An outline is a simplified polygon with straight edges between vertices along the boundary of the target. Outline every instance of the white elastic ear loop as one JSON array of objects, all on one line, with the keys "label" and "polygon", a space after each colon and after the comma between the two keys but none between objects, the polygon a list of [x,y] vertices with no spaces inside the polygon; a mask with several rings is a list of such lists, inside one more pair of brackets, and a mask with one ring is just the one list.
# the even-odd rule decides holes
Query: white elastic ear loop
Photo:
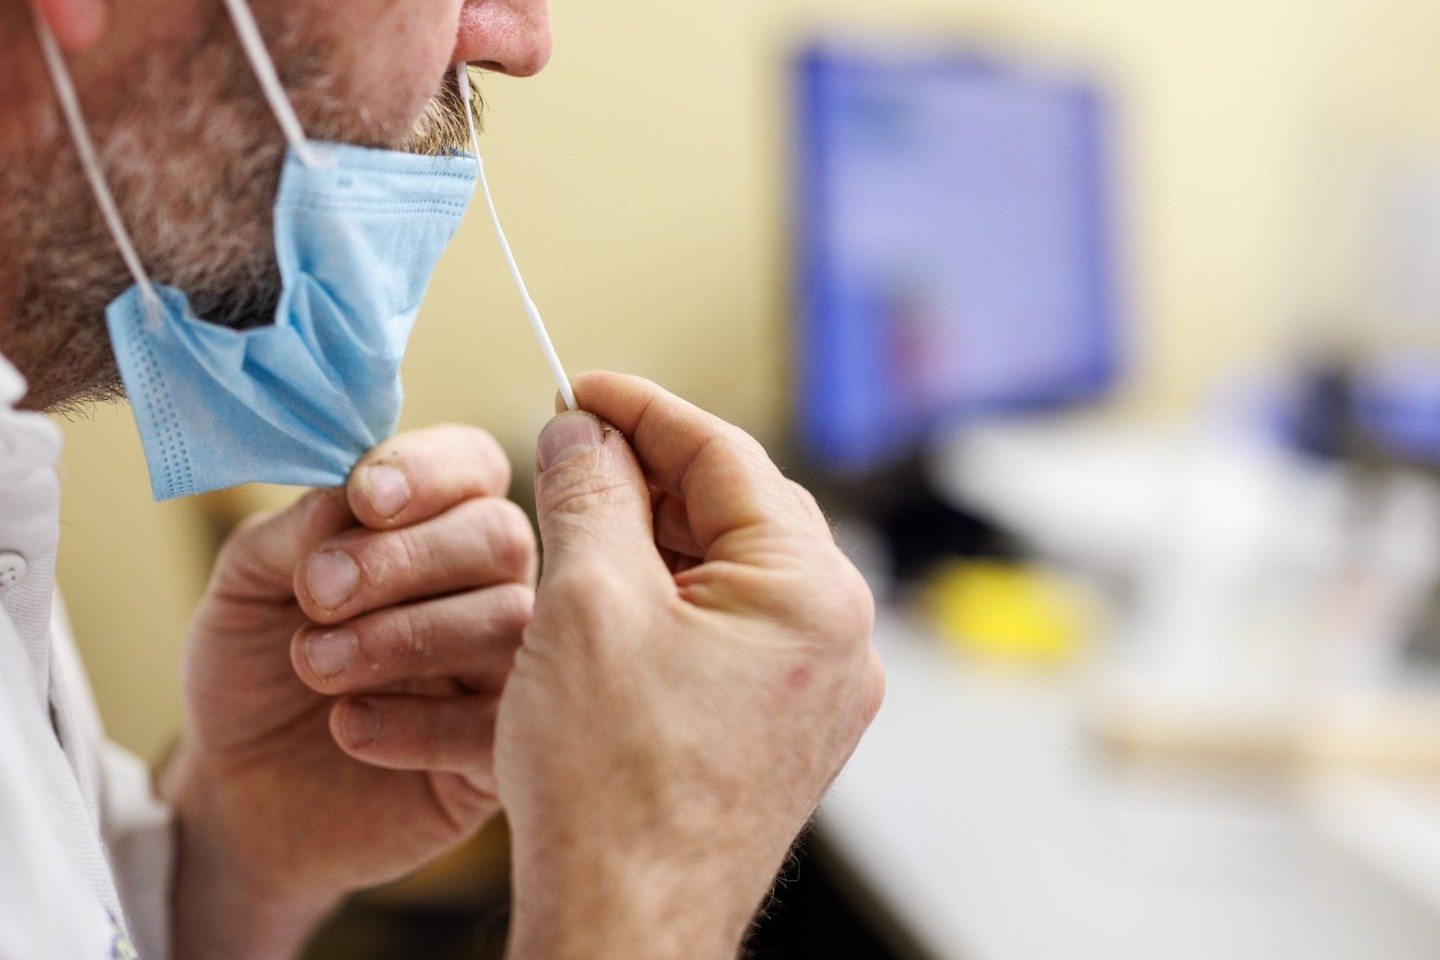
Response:
[{"label": "white elastic ear loop", "polygon": [[316,168],[327,165],[325,160],[313,150],[281,81],[252,12],[245,0],[223,0],[236,30],[241,44],[273,113],[290,145],[305,167]]},{"label": "white elastic ear loop", "polygon": [[519,292],[533,332],[543,352],[545,361],[569,410],[578,410],[578,402],[536,305],[530,295],[501,224],[485,172],[484,160],[480,152],[478,136],[473,113],[473,95],[467,65],[461,63],[456,65],[457,82],[465,108],[467,124],[479,171],[479,180],[499,243],[513,280]]},{"label": "white elastic ear loop", "polygon": [[142,296],[149,323],[160,323],[163,313],[158,294],[146,271],[127,230],[106,180],[67,65],[45,18],[37,12],[35,21],[41,49],[57,93],[62,111],[76,148],[79,159],[113,239]]}]

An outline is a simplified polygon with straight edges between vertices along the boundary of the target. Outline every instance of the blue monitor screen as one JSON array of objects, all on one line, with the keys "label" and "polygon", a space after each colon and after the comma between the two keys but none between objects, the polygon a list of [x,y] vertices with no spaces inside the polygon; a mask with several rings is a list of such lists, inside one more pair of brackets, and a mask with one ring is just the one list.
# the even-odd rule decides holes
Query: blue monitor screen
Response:
[{"label": "blue monitor screen", "polygon": [[957,53],[869,53],[853,48],[816,46],[798,59],[800,238],[797,420],[804,449],[823,467],[853,472],[877,468],[913,452],[933,430],[979,415],[1060,405],[1098,397],[1113,383],[1117,372],[1117,313],[1101,97],[1087,83],[1006,69]]}]

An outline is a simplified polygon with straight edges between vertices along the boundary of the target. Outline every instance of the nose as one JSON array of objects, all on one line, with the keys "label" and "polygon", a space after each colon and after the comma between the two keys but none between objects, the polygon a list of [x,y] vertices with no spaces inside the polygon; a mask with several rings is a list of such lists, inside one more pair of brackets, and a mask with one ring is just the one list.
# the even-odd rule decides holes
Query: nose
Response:
[{"label": "nose", "polygon": [[530,77],[543,69],[550,57],[552,46],[548,0],[466,0],[461,12],[454,61],[470,63],[515,77]]}]

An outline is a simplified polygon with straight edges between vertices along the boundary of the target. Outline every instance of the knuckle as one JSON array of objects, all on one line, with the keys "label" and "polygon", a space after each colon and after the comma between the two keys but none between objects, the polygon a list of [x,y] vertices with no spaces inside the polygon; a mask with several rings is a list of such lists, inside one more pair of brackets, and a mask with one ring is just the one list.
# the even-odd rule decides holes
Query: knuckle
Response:
[{"label": "knuckle", "polygon": [[463,439],[475,450],[478,459],[502,465],[508,470],[508,460],[500,443],[491,432],[481,427],[470,424],[451,423],[443,425],[444,429]]},{"label": "knuckle", "polygon": [[788,478],[785,482],[790,490],[793,497],[806,515],[823,524],[828,532],[830,528],[829,521],[814,494],[804,486]]},{"label": "knuckle", "polygon": [[617,629],[622,614],[616,609],[619,599],[631,596],[634,589],[615,568],[593,562],[577,569],[573,567],[542,581],[540,603],[547,604],[578,632],[592,639],[600,639]]},{"label": "knuckle", "polygon": [[771,459],[763,444],[753,436],[737,426],[731,425],[729,431],[730,437],[740,453],[752,459],[771,466]]},{"label": "knuckle", "polygon": [[490,601],[492,605],[491,617],[495,630],[503,636],[513,637],[518,644],[520,636],[531,621],[534,612],[535,596],[534,591],[527,586],[519,584],[508,584],[492,589]]},{"label": "knuckle", "polygon": [[617,595],[624,595],[626,587],[623,577],[611,567],[597,562],[586,564],[579,569],[570,569],[558,582],[559,591],[566,600],[579,604],[604,605]]},{"label": "knuckle", "polygon": [[456,440],[455,446],[469,448],[472,462],[482,476],[486,488],[497,494],[503,494],[509,487],[512,475],[511,463],[501,444],[489,431],[472,425],[448,424],[446,428]]},{"label": "knuckle", "polygon": [[500,568],[518,574],[528,569],[537,554],[536,539],[528,518],[520,507],[511,501],[492,501],[492,505],[481,517],[487,532],[496,563]]},{"label": "knuckle", "polygon": [[[407,579],[428,569],[433,558],[433,550],[430,539],[422,532],[423,528],[413,528],[369,541],[376,547],[362,551],[363,555],[375,569],[377,580],[393,581]],[[360,560],[363,569],[366,565],[365,560]]]},{"label": "knuckle", "polygon": [[867,582],[849,562],[841,558],[820,578],[825,587],[818,591],[812,586],[798,585],[793,588],[797,594],[788,604],[798,622],[806,631],[824,639],[827,645],[849,649],[870,641],[875,613],[875,600]]},{"label": "knuckle", "polygon": [[443,496],[448,491],[476,488],[486,493],[505,493],[511,481],[511,467],[504,449],[491,433],[476,426],[445,422],[422,430],[400,434],[371,451],[362,462],[369,465],[392,461],[406,469],[413,481],[423,488],[430,488],[430,496]]},{"label": "knuckle", "polygon": [[273,511],[263,511],[247,515],[235,526],[225,542],[222,552],[227,552],[238,548],[238,546],[260,534],[260,530],[264,527],[278,514]]},{"label": "knuckle", "polygon": [[868,644],[873,626],[876,609],[874,595],[868,583],[855,567],[847,561],[843,561],[840,589],[836,591],[837,618],[844,622],[853,623],[856,627],[858,632]]},{"label": "knuckle", "polygon": [[216,556],[215,572],[212,584],[221,583],[234,578],[232,571],[241,568],[253,549],[252,541],[255,535],[255,526],[253,517],[244,521],[236,527],[222,544]]},{"label": "knuckle", "polygon": [[799,483],[786,477],[784,483],[791,494],[797,501],[808,508],[813,508],[818,509],[818,504],[814,497],[808,489]]},{"label": "knuckle", "polygon": [[566,470],[561,467],[543,473],[538,500],[543,513],[551,517],[569,519],[586,517],[593,514],[604,514],[634,498],[637,494],[631,485],[620,479],[579,470]]},{"label": "knuckle", "polygon": [[240,520],[225,539],[218,553],[217,560],[217,569],[225,569],[240,565],[261,551],[263,543],[269,537],[272,524],[284,511],[261,511],[249,515]]},{"label": "knuckle", "polygon": [[752,479],[767,478],[775,475],[778,470],[765,447],[758,439],[736,426],[727,424],[718,438],[720,442],[714,445],[715,455]]}]

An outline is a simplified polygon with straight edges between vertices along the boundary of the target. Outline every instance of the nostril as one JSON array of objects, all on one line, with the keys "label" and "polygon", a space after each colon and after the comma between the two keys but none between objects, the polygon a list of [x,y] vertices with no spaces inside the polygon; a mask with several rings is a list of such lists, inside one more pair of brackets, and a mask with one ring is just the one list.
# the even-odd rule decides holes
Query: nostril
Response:
[{"label": "nostril", "polygon": [[518,78],[531,76],[541,71],[549,60],[553,43],[547,0],[465,0],[458,19],[456,41],[450,62],[467,62],[483,69]]}]

